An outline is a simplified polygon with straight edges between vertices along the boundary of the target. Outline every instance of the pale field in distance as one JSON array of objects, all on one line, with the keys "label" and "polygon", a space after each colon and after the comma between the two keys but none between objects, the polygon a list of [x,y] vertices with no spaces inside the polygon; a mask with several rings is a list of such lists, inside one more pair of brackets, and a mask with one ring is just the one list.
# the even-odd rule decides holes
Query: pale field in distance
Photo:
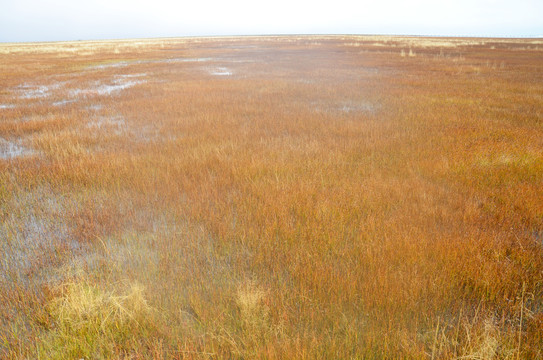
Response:
[{"label": "pale field in distance", "polygon": [[11,359],[350,359],[542,359],[543,350],[543,40],[429,38],[362,36],[282,36],[132,40],[0,45],[0,358]]}]

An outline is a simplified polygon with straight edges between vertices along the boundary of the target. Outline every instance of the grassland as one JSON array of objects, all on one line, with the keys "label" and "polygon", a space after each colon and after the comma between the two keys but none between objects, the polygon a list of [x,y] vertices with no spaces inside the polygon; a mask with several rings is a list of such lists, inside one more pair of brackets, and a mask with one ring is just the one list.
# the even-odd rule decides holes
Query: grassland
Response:
[{"label": "grassland", "polygon": [[0,358],[11,359],[497,359],[543,359],[543,40],[328,36],[290,37],[204,38],[0,45]]}]

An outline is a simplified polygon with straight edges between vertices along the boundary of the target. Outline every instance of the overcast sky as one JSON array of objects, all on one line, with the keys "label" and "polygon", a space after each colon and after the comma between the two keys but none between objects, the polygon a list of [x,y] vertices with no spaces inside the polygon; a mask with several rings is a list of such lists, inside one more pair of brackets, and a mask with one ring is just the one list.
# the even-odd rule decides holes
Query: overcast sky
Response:
[{"label": "overcast sky", "polygon": [[378,0],[327,0],[282,0],[266,1],[244,0],[194,0],[188,1],[156,0],[0,0],[0,42],[77,40],[208,35],[285,34],[386,34],[491,36],[543,36],[543,0]]}]

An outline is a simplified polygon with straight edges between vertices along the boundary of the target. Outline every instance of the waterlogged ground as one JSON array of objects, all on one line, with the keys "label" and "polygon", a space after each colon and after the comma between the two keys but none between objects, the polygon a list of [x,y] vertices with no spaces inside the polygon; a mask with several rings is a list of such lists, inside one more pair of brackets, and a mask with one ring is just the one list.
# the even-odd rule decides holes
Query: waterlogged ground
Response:
[{"label": "waterlogged ground", "polygon": [[536,39],[437,39],[378,37],[290,37],[205,38],[0,45],[0,357],[13,359],[214,358],[292,358],[539,359],[543,340],[543,127],[543,41]]}]

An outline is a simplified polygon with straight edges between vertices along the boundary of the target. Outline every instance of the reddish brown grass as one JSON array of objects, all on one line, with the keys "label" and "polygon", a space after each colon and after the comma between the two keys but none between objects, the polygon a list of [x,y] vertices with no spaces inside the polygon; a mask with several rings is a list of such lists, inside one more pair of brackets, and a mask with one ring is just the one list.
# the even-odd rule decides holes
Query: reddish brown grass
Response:
[{"label": "reddish brown grass", "polygon": [[182,39],[93,43],[1,45],[0,146],[23,149],[19,152],[0,149],[0,305],[0,352],[4,358],[288,358],[541,359],[543,335],[543,41],[527,39],[444,39],[322,36],[296,37]]}]

